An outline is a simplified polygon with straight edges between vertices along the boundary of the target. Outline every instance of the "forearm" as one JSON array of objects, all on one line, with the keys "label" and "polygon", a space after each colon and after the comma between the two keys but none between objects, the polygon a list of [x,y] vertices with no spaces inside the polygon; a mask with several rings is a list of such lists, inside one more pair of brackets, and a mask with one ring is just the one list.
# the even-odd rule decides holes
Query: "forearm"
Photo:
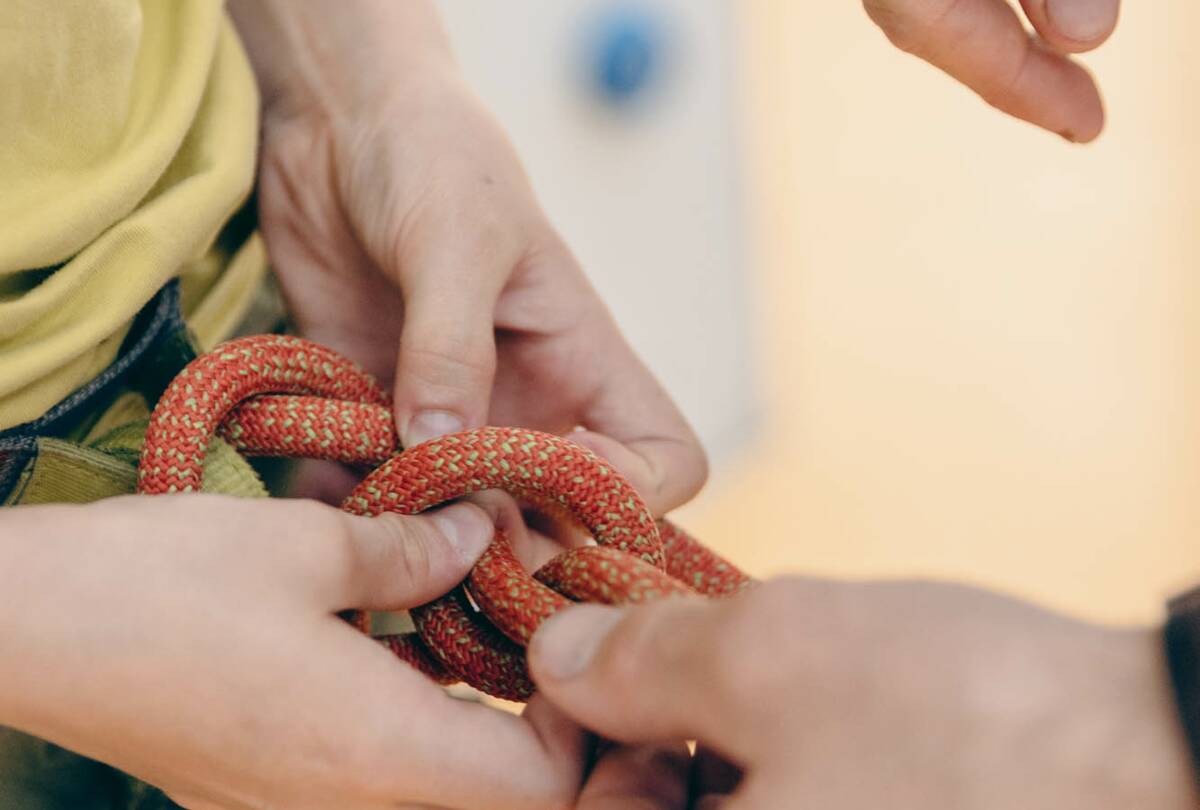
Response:
[{"label": "forearm", "polygon": [[0,690],[0,725],[13,725],[16,721],[14,713],[18,688],[16,676],[20,663],[21,652],[18,637],[22,635],[23,624],[29,620],[29,615],[21,609],[29,589],[23,573],[27,565],[28,545],[24,540],[24,532],[15,509],[0,509],[0,629]]},{"label": "forearm", "polygon": [[[228,9],[248,51],[267,107],[293,108],[315,104],[329,109],[353,107],[370,102],[375,86],[399,82],[427,71],[453,69],[454,63],[449,42],[433,0],[352,0],[336,4],[321,0],[229,0]],[[380,75],[379,64],[389,64],[388,75]],[[387,54],[382,63],[379,54]]]},{"label": "forearm", "polygon": [[47,506],[0,509],[0,674],[0,724],[32,730],[29,725],[45,713],[45,694],[53,688],[52,682],[64,677],[64,668],[44,654],[55,645],[52,639],[63,626],[61,611],[65,600],[54,598],[55,583],[61,581],[64,566],[70,563],[64,555],[63,538],[67,532],[86,530],[81,525],[73,529],[69,524],[75,522],[79,508]]}]

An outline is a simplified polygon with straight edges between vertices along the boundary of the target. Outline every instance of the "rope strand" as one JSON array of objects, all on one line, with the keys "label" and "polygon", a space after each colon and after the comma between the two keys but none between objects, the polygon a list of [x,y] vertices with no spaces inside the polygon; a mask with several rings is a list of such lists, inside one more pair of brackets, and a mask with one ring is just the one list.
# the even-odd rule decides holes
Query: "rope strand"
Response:
[{"label": "rope strand", "polygon": [[[506,536],[499,530],[462,587],[412,611],[418,633],[383,637],[377,640],[412,666],[443,684],[461,680],[493,696],[522,701],[533,695],[523,648],[542,621],[576,600],[624,604],[693,593],[717,597],[736,593],[751,582],[744,574],[669,521],[656,522],[636,491],[617,471],[591,451],[564,438],[525,429],[490,427],[440,437],[400,452],[386,393],[367,373],[333,351],[301,338],[269,335],[233,340],[194,360],[171,383],[152,414],[139,466],[138,489],[144,495],[199,491],[208,444],[218,434],[245,454],[325,459],[374,468],[341,505],[346,512],[372,517],[387,512],[415,514],[476,492],[497,488],[548,512],[570,515],[591,533],[599,545],[565,550],[531,576],[519,563]],[[367,633],[368,616],[358,611],[349,620]],[[464,589],[468,588],[480,610],[473,609]]]}]

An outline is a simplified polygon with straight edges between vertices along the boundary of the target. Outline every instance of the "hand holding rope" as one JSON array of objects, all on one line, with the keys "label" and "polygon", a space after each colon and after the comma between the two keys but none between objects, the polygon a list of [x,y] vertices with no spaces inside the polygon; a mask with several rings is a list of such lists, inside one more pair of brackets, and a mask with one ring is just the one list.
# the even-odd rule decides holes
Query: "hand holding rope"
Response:
[{"label": "hand holding rope", "polygon": [[[656,522],[635,490],[617,471],[589,450],[561,437],[518,428],[489,427],[445,436],[400,451],[387,396],[370,375],[329,349],[296,337],[268,335],[234,340],[191,362],[169,386],[153,412],[139,464],[138,491],[147,494],[200,491],[207,448],[214,435],[220,435],[245,454],[325,459],[374,468],[341,505],[349,513],[372,516],[387,512],[414,514],[477,492],[496,488],[551,514],[571,516],[591,533],[599,545],[565,550],[531,575],[519,564],[506,536],[500,530],[461,588],[412,611],[417,633],[380,637],[396,655],[443,684],[461,680],[495,697],[525,701],[534,691],[525,668],[524,647],[542,621],[574,600],[625,604],[684,594],[724,596],[741,590],[751,582],[743,573],[668,521]],[[366,633],[369,617],[356,612],[351,620]],[[463,589],[468,587],[482,614],[473,609]]]}]

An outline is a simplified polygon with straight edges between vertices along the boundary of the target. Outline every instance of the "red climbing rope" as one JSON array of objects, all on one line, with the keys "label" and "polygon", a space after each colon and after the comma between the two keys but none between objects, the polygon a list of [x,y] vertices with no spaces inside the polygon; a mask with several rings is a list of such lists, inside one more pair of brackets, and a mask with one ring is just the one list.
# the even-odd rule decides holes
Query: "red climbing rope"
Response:
[{"label": "red climbing rope", "polygon": [[[341,505],[348,512],[372,516],[387,512],[413,514],[485,489],[500,489],[549,513],[573,516],[600,544],[564,551],[531,576],[520,566],[504,533],[498,532],[462,587],[412,612],[418,633],[383,637],[379,640],[412,665],[444,684],[461,680],[491,695],[512,700],[526,700],[534,691],[525,669],[523,646],[542,621],[574,600],[629,604],[679,594],[729,595],[750,582],[745,575],[668,521],[656,522],[635,490],[618,472],[586,448],[560,437],[522,429],[489,427],[441,437],[400,452],[387,396],[367,373],[330,350],[300,338],[268,335],[234,340],[193,361],[171,382],[152,415],[139,465],[138,488],[144,494],[196,491],[201,489],[204,460],[212,437],[219,434],[245,454],[329,459],[375,468]],[[351,619],[366,632],[367,619],[361,612]],[[473,609],[465,588],[480,609]]]}]

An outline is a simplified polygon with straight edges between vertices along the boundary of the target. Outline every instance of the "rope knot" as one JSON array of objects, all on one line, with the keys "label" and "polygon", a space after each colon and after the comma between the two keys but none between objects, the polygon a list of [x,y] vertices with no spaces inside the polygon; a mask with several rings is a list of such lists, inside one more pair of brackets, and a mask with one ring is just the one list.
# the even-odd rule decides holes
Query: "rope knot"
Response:
[{"label": "rope knot", "polygon": [[[543,620],[574,601],[631,603],[684,594],[728,595],[750,582],[745,575],[669,522],[656,522],[632,485],[591,451],[564,438],[525,429],[490,427],[440,437],[400,452],[386,394],[369,375],[333,351],[300,338],[269,335],[236,339],[193,361],[171,383],[152,414],[139,466],[138,489],[146,495],[200,490],[205,456],[213,435],[220,435],[245,454],[326,459],[375,468],[342,503],[343,510],[370,517],[386,512],[415,514],[478,491],[500,489],[547,512],[570,515],[591,533],[599,545],[566,550],[531,575],[519,564],[507,539],[500,531],[473,569],[466,583],[480,610],[475,611],[462,587],[412,612],[417,633],[379,638],[401,658],[444,684],[461,680],[495,697],[525,701],[534,691],[525,669],[523,648]],[[350,618],[366,632],[367,617],[359,612]]]}]

